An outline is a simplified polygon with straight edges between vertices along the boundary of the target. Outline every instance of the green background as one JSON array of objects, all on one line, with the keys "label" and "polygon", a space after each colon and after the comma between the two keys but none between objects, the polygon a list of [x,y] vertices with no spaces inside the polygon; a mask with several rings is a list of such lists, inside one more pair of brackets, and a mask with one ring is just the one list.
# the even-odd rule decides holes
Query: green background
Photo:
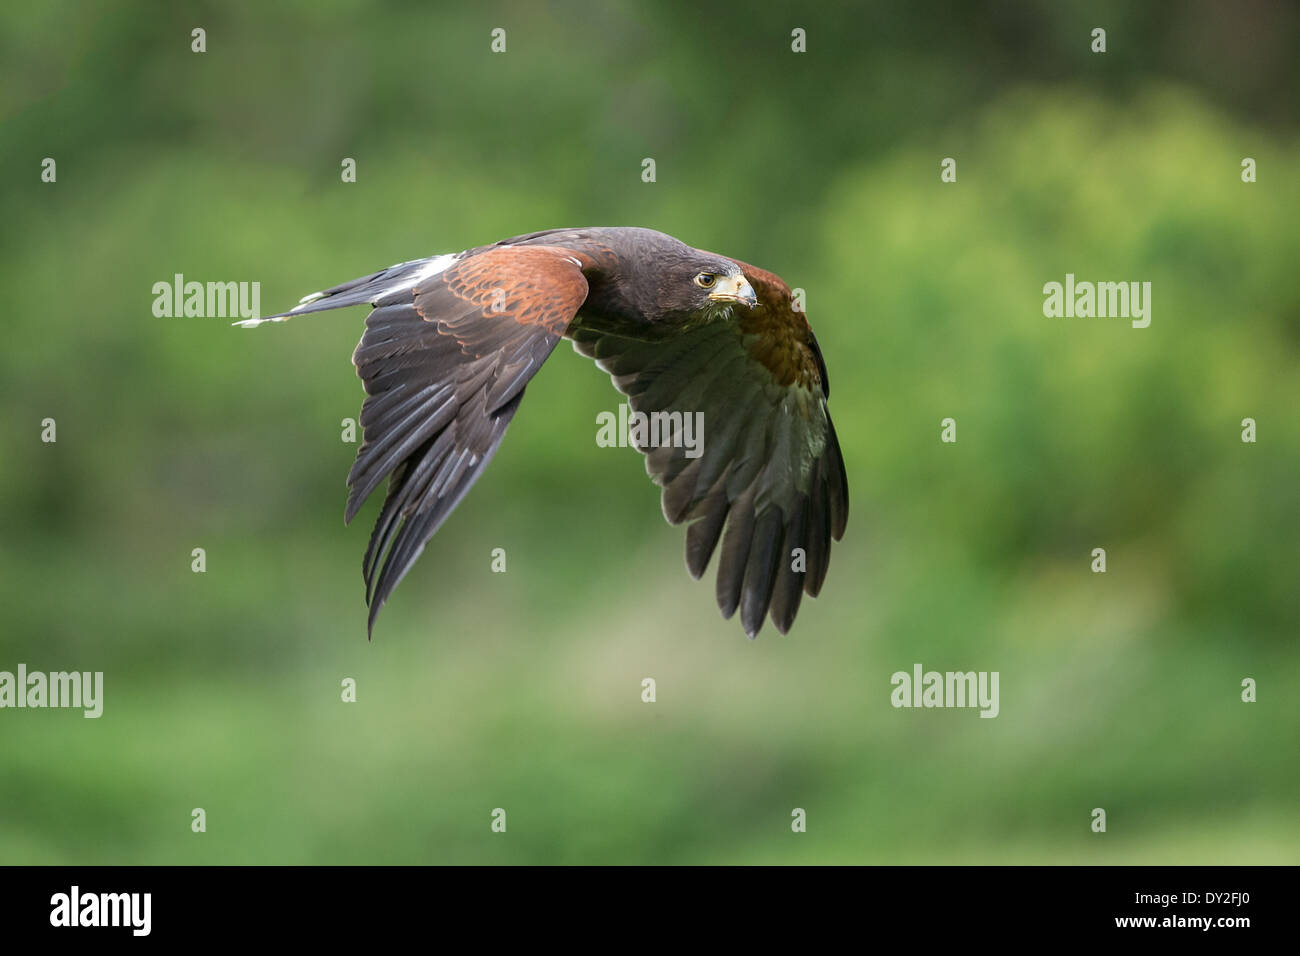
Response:
[{"label": "green background", "polygon": [[[903,4],[490,3],[455,6],[301,2],[277,4],[6,4],[0,14],[0,287],[4,299],[0,670],[104,670],[105,712],[0,710],[0,863],[650,862],[1281,863],[1298,858],[1300,383],[1299,14],[1273,3]],[[363,308],[243,332],[216,318],[154,318],[155,281],[261,281],[262,312],[395,262],[553,226],[646,225],[773,270],[807,292],[808,313],[826,354],[853,507],[820,600],[806,600],[790,637],[767,626],[755,642],[717,614],[711,583],[692,583],[638,454],[595,446],[596,414],[620,402],[604,374],[564,345],[535,380],[499,456],[394,595],[368,644],[359,566],[379,499],[344,528],[344,477],[357,447],[339,439],[363,394],[349,362]],[[920,662],[928,669],[1000,671],[1001,715],[891,708],[889,675]],[[1079,279],[1152,282],[1152,323],[1043,317],[1043,283]],[[1090,53],[1092,27],[1108,29],[1108,53]],[[1089,572],[1093,547],[1107,548],[1108,573]],[[958,182],[940,183],[942,158],[957,158]],[[488,51],[492,28],[507,29],[507,53]],[[508,810],[508,833],[489,832],[494,807]],[[357,159],[358,182],[340,182],[342,157]],[[357,679],[358,703],[340,702],[342,678]],[[940,443],[940,419],[952,416],[959,442]],[[1108,833],[1090,832],[1092,808],[1106,808]],[[207,29],[207,53],[189,51],[193,27]],[[657,679],[658,702],[641,703],[642,678]],[[57,419],[57,444],[39,440],[43,418]],[[1258,680],[1258,703],[1240,701],[1244,677]],[[807,30],[807,53],[790,52],[792,28]],[[791,833],[792,808],[808,811],[807,833]],[[495,547],[507,549],[508,573],[490,573]],[[45,156],[57,159],[57,183],[39,181]],[[207,810],[207,833],[190,832],[193,807]],[[1240,441],[1244,417],[1258,421],[1258,443]],[[1239,178],[1245,156],[1258,160],[1258,183]],[[207,549],[207,573],[190,572],[194,547]],[[657,183],[641,182],[642,158],[656,158]]]}]

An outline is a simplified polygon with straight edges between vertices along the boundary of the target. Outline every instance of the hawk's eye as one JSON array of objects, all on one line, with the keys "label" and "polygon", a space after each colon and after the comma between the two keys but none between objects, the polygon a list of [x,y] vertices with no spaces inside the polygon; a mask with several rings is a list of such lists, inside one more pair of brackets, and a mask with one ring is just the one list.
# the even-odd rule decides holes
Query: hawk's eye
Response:
[{"label": "hawk's eye", "polygon": [[716,275],[709,273],[701,273],[695,277],[695,283],[702,288],[709,288],[713,286],[717,278]]}]

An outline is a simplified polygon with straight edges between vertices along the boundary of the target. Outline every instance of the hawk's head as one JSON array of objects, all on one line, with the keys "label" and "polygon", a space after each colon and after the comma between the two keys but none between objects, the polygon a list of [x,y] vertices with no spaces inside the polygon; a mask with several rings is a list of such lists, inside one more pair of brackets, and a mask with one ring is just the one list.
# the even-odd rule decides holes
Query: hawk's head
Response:
[{"label": "hawk's head", "polygon": [[730,260],[710,254],[691,250],[692,254],[661,261],[655,298],[656,310],[665,318],[710,315],[728,311],[737,303],[751,308],[757,304],[755,291],[739,266]]}]

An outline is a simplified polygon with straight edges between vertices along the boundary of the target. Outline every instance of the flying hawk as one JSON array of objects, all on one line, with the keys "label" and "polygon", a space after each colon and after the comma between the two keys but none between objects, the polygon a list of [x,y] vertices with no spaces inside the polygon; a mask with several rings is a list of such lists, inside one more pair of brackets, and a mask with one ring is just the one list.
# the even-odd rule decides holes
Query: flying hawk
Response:
[{"label": "flying hawk", "polygon": [[721,538],[716,597],[725,619],[739,608],[745,632],[754,638],[768,613],[781,634],[791,627],[803,592],[816,597],[827,573],[832,538],[840,540],[847,524],[848,490],[843,461],[826,403],[829,392],[825,363],[814,334],[783,280],[771,273],[688,245],[648,228],[550,229],[451,254],[409,261],[306,297],[291,312],[236,323],[245,327],[363,303],[373,306],[352,359],[368,396],[362,406],[363,441],[348,477],[347,522],[385,478],[388,491],[363,561],[370,633],[381,606],[494,455],[531,379],[563,337],[607,372],[634,412],[703,413],[704,445],[691,456],[681,441],[636,442],[653,480],[662,487],[663,514],[672,525],[687,522],[686,564],[693,577],[701,578]]}]

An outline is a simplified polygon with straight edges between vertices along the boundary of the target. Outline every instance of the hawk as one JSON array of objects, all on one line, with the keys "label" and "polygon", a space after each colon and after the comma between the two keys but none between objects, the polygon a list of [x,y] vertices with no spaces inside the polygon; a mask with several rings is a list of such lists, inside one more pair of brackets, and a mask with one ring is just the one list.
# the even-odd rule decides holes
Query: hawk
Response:
[{"label": "hawk", "polygon": [[493,457],[530,381],[562,338],[608,373],[634,413],[681,413],[671,423],[700,412],[706,430],[693,455],[675,433],[652,445],[643,433],[634,441],[661,492],[663,513],[671,525],[686,523],[686,567],[700,579],[721,542],[715,594],[724,619],[738,611],[747,635],[755,637],[769,613],[778,631],[788,633],[804,593],[818,595],[827,572],[832,539],[841,540],[847,520],[848,492],[844,463],[827,407],[829,385],[825,362],[809,324],[779,276],[739,261],[691,247],[669,235],[643,228],[607,227],[539,231],[457,253],[409,261],[305,297],[291,312],[235,323],[245,327],[363,303],[373,306],[352,359],[367,394],[360,417],[364,438],[348,477],[347,523],[386,478],[388,490],[363,560],[369,634],[385,601]]}]

